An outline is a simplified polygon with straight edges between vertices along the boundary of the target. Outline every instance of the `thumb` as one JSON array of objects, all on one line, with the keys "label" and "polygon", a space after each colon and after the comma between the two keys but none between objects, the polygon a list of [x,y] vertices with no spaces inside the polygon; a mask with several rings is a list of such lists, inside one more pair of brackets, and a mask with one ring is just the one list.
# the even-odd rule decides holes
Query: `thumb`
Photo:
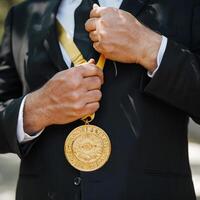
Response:
[{"label": "thumb", "polygon": [[95,60],[92,58],[87,62],[90,64],[95,64]]},{"label": "thumb", "polygon": [[98,4],[94,3],[93,5],[93,9],[96,8],[100,7],[99,6]]}]

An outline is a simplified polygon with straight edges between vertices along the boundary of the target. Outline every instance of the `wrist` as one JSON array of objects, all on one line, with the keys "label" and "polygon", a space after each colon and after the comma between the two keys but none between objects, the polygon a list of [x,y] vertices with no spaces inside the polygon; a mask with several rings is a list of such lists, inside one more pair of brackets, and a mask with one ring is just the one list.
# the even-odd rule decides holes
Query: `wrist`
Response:
[{"label": "wrist", "polygon": [[24,106],[23,118],[24,122],[24,130],[28,135],[32,135],[44,129],[47,125],[47,119],[48,119],[45,114],[44,105],[42,107],[41,103],[41,99],[42,99],[40,90],[38,90],[34,92],[27,95]]},{"label": "wrist", "polygon": [[145,27],[146,31],[146,36],[144,42],[143,48],[140,59],[139,58],[139,63],[147,69],[150,73],[154,71],[157,67],[157,58],[160,47],[162,40],[162,36],[159,34]]}]

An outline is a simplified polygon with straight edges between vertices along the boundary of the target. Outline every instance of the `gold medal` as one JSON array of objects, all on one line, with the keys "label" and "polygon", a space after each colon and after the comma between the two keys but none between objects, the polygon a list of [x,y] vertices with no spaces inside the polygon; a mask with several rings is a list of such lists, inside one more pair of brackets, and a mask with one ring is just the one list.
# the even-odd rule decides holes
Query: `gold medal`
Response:
[{"label": "gold medal", "polygon": [[100,168],[108,161],[111,151],[111,143],[109,138],[105,131],[98,127],[93,125],[83,125],[78,127],[71,131],[71,132],[66,139],[65,143],[64,148],[65,155],[69,163],[75,168],[81,171],[83,171],[88,172],[96,170]]},{"label": "gold medal", "polygon": [[[88,124],[95,118],[95,114],[87,116],[83,117],[82,119],[85,123],[85,125],[80,126],[71,131],[71,132],[66,139],[64,147],[64,152],[67,159],[70,164],[75,168],[81,171],[89,172],[96,170],[100,168],[108,161],[111,151],[111,143],[109,138],[105,131],[98,127],[93,125]],[[68,32],[66,32],[62,25],[57,21],[57,27],[59,38],[59,40],[63,47],[65,49],[74,65],[75,66],[82,64],[87,62],[70,36]],[[96,65],[98,67],[103,70],[105,63],[105,56],[101,55]]]}]

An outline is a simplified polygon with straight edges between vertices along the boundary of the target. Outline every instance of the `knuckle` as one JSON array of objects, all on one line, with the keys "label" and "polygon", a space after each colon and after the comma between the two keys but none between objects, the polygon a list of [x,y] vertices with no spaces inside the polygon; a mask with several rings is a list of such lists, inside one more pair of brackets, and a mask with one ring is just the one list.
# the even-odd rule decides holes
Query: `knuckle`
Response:
[{"label": "knuckle", "polygon": [[107,21],[103,18],[102,17],[99,21],[99,22],[102,26],[106,26],[107,25]]},{"label": "knuckle", "polygon": [[76,92],[72,92],[71,95],[72,102],[73,101],[78,101],[80,99],[80,95]]},{"label": "knuckle", "polygon": [[93,48],[97,51],[101,51],[100,45],[99,47],[100,42],[95,42],[97,43],[93,43]]},{"label": "knuckle", "polygon": [[93,64],[84,63],[82,66],[82,72],[86,72],[92,69],[93,68]]},{"label": "knuckle", "polygon": [[71,89],[74,90],[78,89],[80,86],[81,85],[80,80],[79,78],[73,78],[70,82]]},{"label": "knuckle", "polygon": [[99,48],[103,50],[104,48],[103,42],[104,43],[101,39],[98,44],[98,48]]},{"label": "knuckle", "polygon": [[85,29],[88,30],[89,22],[89,20],[87,20],[85,24]]},{"label": "knuckle", "polygon": [[102,92],[99,90],[96,91],[96,96],[99,101],[102,97]]},{"label": "knuckle", "polygon": [[97,102],[93,104],[94,105],[90,107],[87,112],[89,114],[91,114],[97,111],[99,107],[99,103]]},{"label": "knuckle", "polygon": [[113,48],[112,44],[111,44],[107,42],[103,42],[102,46],[102,50],[105,54],[109,54],[113,53]]},{"label": "knuckle", "polygon": [[101,79],[98,77],[96,77],[94,82],[97,86],[98,87],[102,86],[101,85]]},{"label": "knuckle", "polygon": [[104,41],[107,37],[107,33],[102,31],[100,33],[100,41]]},{"label": "knuckle", "polygon": [[96,102],[94,103],[90,106],[86,108],[85,107],[84,113],[87,115],[95,113],[99,108],[100,106],[99,102]]},{"label": "knuckle", "polygon": [[105,47],[105,53],[108,54],[112,54],[113,52],[113,50],[111,46],[109,47]]},{"label": "knuckle", "polygon": [[94,108],[95,112],[96,111],[99,109],[100,105],[100,103],[98,102],[96,102]]},{"label": "knuckle", "polygon": [[73,70],[73,75],[79,75],[80,76],[82,74],[83,68],[85,65],[86,64],[78,64],[80,65],[75,65],[77,66],[73,67],[74,72]]},{"label": "knuckle", "polygon": [[93,38],[93,33],[91,31],[89,34],[90,39],[91,38]]},{"label": "knuckle", "polygon": [[93,74],[98,74],[98,67],[97,69],[96,65],[92,64],[89,65],[90,69],[91,71],[92,69]]},{"label": "knuckle", "polygon": [[107,50],[106,43],[104,41],[100,41],[99,44],[99,48],[104,52],[108,51]]},{"label": "knuckle", "polygon": [[84,105],[80,103],[76,103],[75,105],[74,103],[74,112],[78,115],[82,114],[84,106],[82,106]]},{"label": "knuckle", "polygon": [[96,65],[93,65],[93,69],[95,74],[98,74],[99,72],[98,66],[97,68]]}]

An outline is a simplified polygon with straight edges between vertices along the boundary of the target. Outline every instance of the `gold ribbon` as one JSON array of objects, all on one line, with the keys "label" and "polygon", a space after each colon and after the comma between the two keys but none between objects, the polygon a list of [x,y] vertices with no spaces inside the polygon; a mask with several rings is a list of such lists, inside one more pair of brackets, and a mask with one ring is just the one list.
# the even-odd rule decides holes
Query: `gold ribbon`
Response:
[{"label": "gold ribbon", "polygon": [[[64,28],[58,20],[57,21],[57,25],[58,37],[60,42],[65,50],[69,56],[71,60],[75,67],[76,66],[82,64],[87,63],[87,62],[84,58],[80,51],[74,42],[70,35]],[[96,66],[103,70],[105,65],[105,61],[106,61],[105,57],[101,54],[97,63]],[[86,116],[82,118],[83,121],[87,123],[92,121],[94,119],[95,115],[96,114],[91,114],[93,115]]]}]

